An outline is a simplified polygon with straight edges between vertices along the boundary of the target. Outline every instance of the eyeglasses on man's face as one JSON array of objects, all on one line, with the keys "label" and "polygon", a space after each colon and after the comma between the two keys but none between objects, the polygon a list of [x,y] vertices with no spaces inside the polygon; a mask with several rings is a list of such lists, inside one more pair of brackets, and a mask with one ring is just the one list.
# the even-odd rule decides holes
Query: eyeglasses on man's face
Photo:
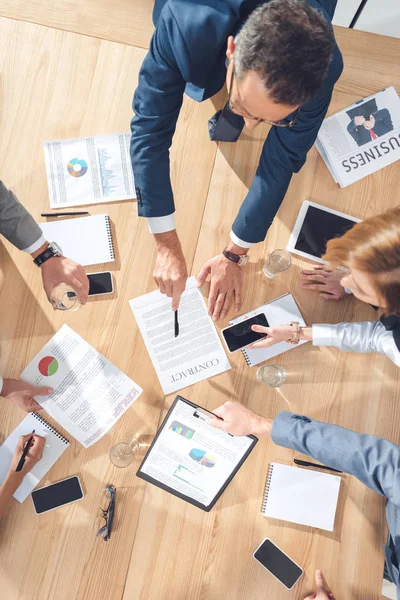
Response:
[{"label": "eyeglasses on man's face", "polygon": [[[237,108],[232,100],[232,93],[233,85],[235,78],[235,74],[234,65],[233,65],[231,73],[229,89],[228,96],[228,107],[230,111],[246,119],[250,119],[257,122],[261,123],[265,123],[273,126],[285,128],[292,128],[296,121],[300,108],[299,106],[294,112],[294,117],[289,121],[284,119],[277,121],[273,121],[252,116],[242,110]],[[237,94],[240,99],[238,86],[236,84]]]}]

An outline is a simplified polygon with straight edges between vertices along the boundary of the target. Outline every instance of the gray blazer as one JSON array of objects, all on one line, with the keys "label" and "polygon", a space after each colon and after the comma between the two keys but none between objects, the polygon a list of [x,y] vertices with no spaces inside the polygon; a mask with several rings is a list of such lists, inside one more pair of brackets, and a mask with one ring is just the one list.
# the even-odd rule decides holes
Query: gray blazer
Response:
[{"label": "gray blazer", "polygon": [[367,486],[387,498],[386,515],[390,535],[388,546],[384,546],[384,550],[387,569],[397,587],[397,598],[400,600],[399,563],[400,559],[400,446],[381,438],[359,433],[337,426],[313,420],[304,416],[283,411],[274,418],[272,430],[272,439],[278,445],[297,450],[329,466],[355,476]]},{"label": "gray blazer", "polygon": [[4,184],[0,181],[0,233],[15,246],[22,251],[28,249],[33,245],[43,236],[42,231],[33,218],[11,191],[6,188]]}]

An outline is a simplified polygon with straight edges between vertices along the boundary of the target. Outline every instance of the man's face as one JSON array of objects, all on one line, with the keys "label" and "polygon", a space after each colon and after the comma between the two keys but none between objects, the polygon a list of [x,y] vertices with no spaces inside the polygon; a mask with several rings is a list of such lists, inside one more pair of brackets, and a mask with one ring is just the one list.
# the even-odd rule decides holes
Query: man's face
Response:
[{"label": "man's face", "polygon": [[252,130],[260,124],[260,121],[265,120],[271,122],[277,122],[282,120],[298,108],[298,105],[290,105],[278,104],[270,98],[264,87],[259,73],[255,71],[248,71],[243,78],[239,81],[233,73],[233,53],[229,51],[229,39],[227,55],[230,59],[230,63],[227,72],[226,84],[230,98],[230,104],[234,113],[243,116],[247,129]]}]

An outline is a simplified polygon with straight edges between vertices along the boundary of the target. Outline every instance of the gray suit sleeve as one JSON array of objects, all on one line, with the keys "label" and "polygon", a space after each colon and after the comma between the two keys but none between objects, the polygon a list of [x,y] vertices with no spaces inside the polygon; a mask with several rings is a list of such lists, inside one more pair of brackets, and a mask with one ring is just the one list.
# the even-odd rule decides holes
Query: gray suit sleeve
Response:
[{"label": "gray suit sleeve", "polygon": [[25,250],[35,244],[42,236],[42,231],[38,225],[30,214],[11,191],[7,189],[5,185],[0,180],[0,233],[16,247],[21,250]]},{"label": "gray suit sleeve", "polygon": [[305,454],[320,462],[356,477],[367,486],[385,497],[397,506],[400,506],[400,447],[384,439],[364,434],[360,434],[341,427],[313,420],[303,416],[283,411],[274,419],[272,430],[272,439],[278,445],[293,449]]}]

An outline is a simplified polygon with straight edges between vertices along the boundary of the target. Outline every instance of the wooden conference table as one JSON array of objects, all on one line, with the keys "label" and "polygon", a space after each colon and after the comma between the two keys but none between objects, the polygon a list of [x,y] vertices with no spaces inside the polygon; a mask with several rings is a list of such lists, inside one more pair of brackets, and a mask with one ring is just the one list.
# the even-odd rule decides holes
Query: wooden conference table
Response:
[{"label": "wooden conference table", "polygon": [[[383,500],[352,477],[344,475],[335,530],[329,533],[261,517],[260,504],[268,465],[273,459],[291,465],[294,453],[263,438],[211,513],[205,513],[134,477],[143,451],[132,466],[122,471],[112,466],[108,458],[109,447],[128,434],[138,434],[149,444],[175,395],[164,397],[127,301],[156,288],[151,276],[155,253],[146,223],[136,217],[136,207],[129,202],[89,207],[91,214],[108,212],[116,234],[117,261],[103,267],[113,271],[117,290],[113,297],[92,299],[84,309],[72,314],[53,312],[42,291],[39,272],[29,258],[6,242],[0,246],[0,373],[15,378],[64,321],[145,389],[141,397],[104,438],[87,451],[72,439],[71,446],[47,475],[42,485],[79,473],[86,493],[82,501],[38,517],[29,499],[21,505],[14,502],[0,526],[0,597],[13,599],[170,600],[289,598],[299,600],[312,590],[314,570],[321,567],[339,600],[379,599],[383,565],[382,545],[386,534]],[[70,31],[40,25],[4,18],[0,20],[0,58],[2,70],[2,93],[0,151],[1,177],[36,216],[49,207],[42,144],[44,140],[127,131],[131,115],[130,102],[146,49],[115,42]],[[231,398],[270,418],[283,408],[399,442],[399,372],[384,356],[345,354],[330,348],[315,348],[308,344],[275,359],[288,371],[288,382],[277,391],[256,383],[255,370],[247,367],[239,353],[230,357],[233,370],[181,392],[187,399],[211,409]],[[228,238],[230,227],[255,172],[266,129],[243,135],[239,143],[215,145],[208,140],[206,122],[216,109],[211,101],[199,105],[185,99],[172,150],[172,177],[176,195],[178,228],[190,272],[197,273],[205,260],[221,251]],[[337,187],[315,149],[311,149],[306,166],[294,179],[265,243],[254,246],[246,273],[243,311],[292,290],[308,323],[375,319],[372,309],[353,299],[329,304],[298,287],[298,271],[307,264],[295,257],[293,267],[280,278],[268,282],[261,273],[261,261],[268,251],[285,245],[303,199],[309,199],[363,218],[400,204],[398,163],[342,191]],[[337,38],[345,59],[345,70],[336,87],[329,112],[333,112],[392,83],[400,91],[399,57],[400,41],[337,28]],[[264,537],[270,537],[306,570],[299,584],[288,593],[252,559],[252,552]],[[96,539],[94,526],[101,490],[109,482],[117,487],[116,527],[108,544]],[[3,439],[24,416],[20,410],[3,400],[0,404],[0,432]],[[219,107],[225,98],[221,93],[214,103]]]}]

